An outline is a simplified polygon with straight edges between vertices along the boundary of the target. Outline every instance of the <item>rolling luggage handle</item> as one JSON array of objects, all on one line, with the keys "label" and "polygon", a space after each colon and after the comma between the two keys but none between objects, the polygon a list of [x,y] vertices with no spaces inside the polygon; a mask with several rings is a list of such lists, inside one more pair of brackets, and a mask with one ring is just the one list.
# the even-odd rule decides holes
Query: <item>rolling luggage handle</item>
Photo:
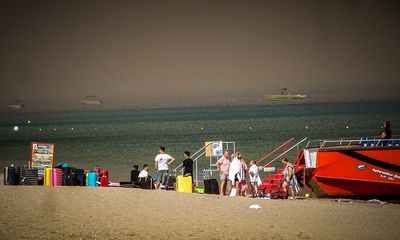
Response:
[{"label": "rolling luggage handle", "polygon": [[208,169],[203,169],[203,180],[207,180],[211,179],[212,175],[212,170]]}]

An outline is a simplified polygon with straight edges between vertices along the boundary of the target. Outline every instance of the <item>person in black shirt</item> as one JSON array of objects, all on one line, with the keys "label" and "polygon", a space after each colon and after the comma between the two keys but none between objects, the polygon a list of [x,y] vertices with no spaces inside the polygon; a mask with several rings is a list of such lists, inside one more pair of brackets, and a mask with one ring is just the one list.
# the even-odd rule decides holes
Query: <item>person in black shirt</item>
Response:
[{"label": "person in black shirt", "polygon": [[390,122],[388,121],[384,121],[384,122],[381,128],[383,129],[382,133],[381,134],[381,139],[391,139],[392,137],[390,126]]},{"label": "person in black shirt", "polygon": [[131,182],[134,183],[138,180],[138,178],[140,171],[138,169],[138,165],[134,165],[133,168],[133,170],[131,172]]},{"label": "person in black shirt", "polygon": [[184,158],[185,158],[182,165],[183,165],[184,170],[183,173],[184,176],[192,176],[192,182],[193,180],[193,161],[190,157],[190,153],[189,151],[185,151],[184,154]]}]

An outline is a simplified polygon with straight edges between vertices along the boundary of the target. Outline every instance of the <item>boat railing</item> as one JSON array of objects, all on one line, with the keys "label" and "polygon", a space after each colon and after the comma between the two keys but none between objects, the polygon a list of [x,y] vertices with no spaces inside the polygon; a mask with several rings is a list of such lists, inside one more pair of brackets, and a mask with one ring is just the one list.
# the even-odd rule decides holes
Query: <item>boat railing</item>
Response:
[{"label": "boat railing", "polygon": [[[256,165],[258,166],[260,162],[266,159],[276,152],[281,149],[286,150],[288,144],[296,138],[292,138],[290,139],[281,145],[264,156],[258,160],[256,161]],[[270,163],[267,163],[268,166],[271,162],[268,162]]]},{"label": "boat railing", "polygon": [[295,144],[293,145],[289,148],[277,156],[266,164],[263,166],[266,167],[268,166],[272,163],[283,156],[284,156],[295,148],[297,148],[304,142],[309,138],[306,137],[304,138]]},{"label": "boat railing", "polygon": [[[211,177],[212,173],[212,172],[217,171],[217,168],[215,163],[214,158],[218,158],[220,156],[213,156],[212,154],[208,157],[206,153],[208,149],[213,147],[213,142],[208,142],[208,143],[193,154],[192,153],[191,157],[193,161],[193,176],[194,183],[198,186],[200,181],[199,177],[203,176],[203,178],[207,177]],[[198,169],[199,165],[199,161],[201,161],[204,155],[209,158],[209,164],[208,168],[203,170],[201,174]],[[221,141],[222,145],[224,149],[226,149],[230,150],[229,145],[233,146],[233,151],[234,153],[236,149],[235,146],[235,142],[229,142]],[[175,173],[179,172],[183,175],[183,172],[184,168],[182,163],[176,167],[171,171]]]},{"label": "boat railing", "polygon": [[387,139],[381,139],[378,137],[363,137],[365,138],[351,139],[346,139],[316,140],[312,140],[307,143],[306,148],[309,148],[314,147],[322,149],[328,147],[335,147],[339,146],[344,147],[358,146],[365,147],[370,147],[393,146],[400,146],[400,138],[396,137],[397,138]]},{"label": "boat railing", "polygon": [[[191,158],[193,159],[193,163],[195,164],[195,169],[194,167],[195,172],[193,178],[194,176],[194,182],[198,183],[197,175],[198,177],[198,159],[204,155],[206,151],[206,147],[207,148],[212,145],[212,141],[201,148],[193,154],[192,154]],[[181,163],[172,171],[176,173],[179,168],[182,168],[178,171],[181,172],[183,175],[183,169],[184,171],[183,164],[184,163]]]}]

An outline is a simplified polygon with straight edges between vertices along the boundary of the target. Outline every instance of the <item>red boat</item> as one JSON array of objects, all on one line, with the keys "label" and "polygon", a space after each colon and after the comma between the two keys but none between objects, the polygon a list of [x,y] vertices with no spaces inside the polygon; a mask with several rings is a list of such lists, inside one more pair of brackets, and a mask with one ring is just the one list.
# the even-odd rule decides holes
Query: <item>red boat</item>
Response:
[{"label": "red boat", "polygon": [[367,140],[361,139],[357,140],[320,141],[318,147],[306,147],[297,161],[298,166],[304,166],[304,176],[305,184],[311,189],[312,193],[319,197],[327,196],[331,197],[335,196],[370,197],[400,197],[400,139],[380,140]]},{"label": "red boat", "polygon": [[[400,139],[381,140],[379,139],[359,139],[357,140],[326,140],[310,141],[302,150],[297,152],[297,160],[293,163],[298,181],[302,190],[309,188],[314,197],[361,197],[396,198],[400,197]],[[280,190],[283,179],[282,169],[278,169],[277,174],[269,173],[267,178],[263,182],[259,189],[264,192],[270,192]],[[299,149],[299,146],[305,139],[299,142],[287,150],[286,149],[287,144],[294,139],[291,139],[260,160],[259,162],[265,159],[272,154],[283,148],[285,151],[264,166],[264,170],[268,169],[269,164],[283,157],[291,150],[295,148]]]}]

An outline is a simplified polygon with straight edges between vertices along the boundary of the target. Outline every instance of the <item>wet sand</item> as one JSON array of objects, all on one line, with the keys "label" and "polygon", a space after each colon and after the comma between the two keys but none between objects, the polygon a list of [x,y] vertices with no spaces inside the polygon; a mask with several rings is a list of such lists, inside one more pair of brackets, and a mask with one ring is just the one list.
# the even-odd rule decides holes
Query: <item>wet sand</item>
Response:
[{"label": "wet sand", "polygon": [[[5,186],[0,184],[0,239],[397,239],[400,235],[400,205],[388,203],[384,204],[359,201],[339,202],[332,200],[309,199],[299,200],[268,200],[239,197],[221,197],[214,195],[178,193],[171,191],[148,191],[139,189],[113,188],[19,186]],[[251,204],[259,204],[262,209],[248,209]]]}]

